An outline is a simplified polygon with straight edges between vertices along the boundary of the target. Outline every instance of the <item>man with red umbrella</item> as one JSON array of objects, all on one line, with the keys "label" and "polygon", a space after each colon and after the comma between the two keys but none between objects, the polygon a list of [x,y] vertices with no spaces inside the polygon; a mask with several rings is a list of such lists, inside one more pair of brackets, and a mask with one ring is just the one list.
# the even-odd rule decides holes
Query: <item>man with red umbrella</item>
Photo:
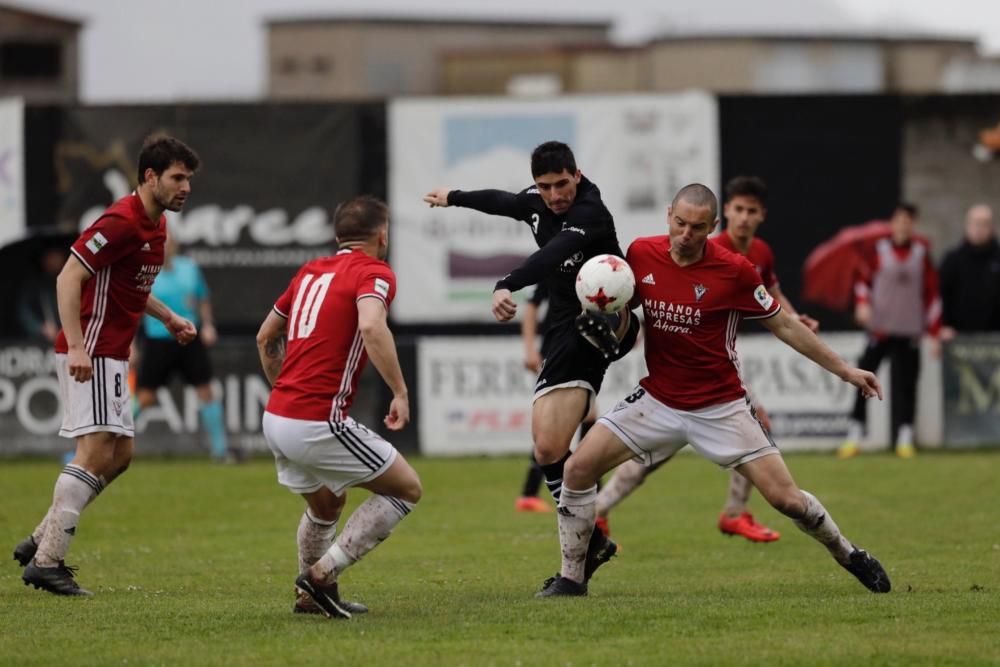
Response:
[{"label": "man with red umbrella", "polygon": [[[896,206],[889,223],[889,235],[878,239],[867,251],[855,284],[855,319],[868,333],[868,342],[858,367],[875,372],[884,358],[889,357],[891,365],[891,425],[896,454],[903,459],[915,456],[913,433],[917,382],[920,364],[920,339],[925,334],[931,334],[934,354],[939,353],[938,336],[941,324],[941,305],[938,288],[938,277],[931,260],[929,242],[913,233],[919,210],[913,204],[901,203]],[[839,458],[848,458],[859,454],[859,442],[865,436],[866,412],[863,398],[859,395],[853,408],[847,438],[837,453]]]}]

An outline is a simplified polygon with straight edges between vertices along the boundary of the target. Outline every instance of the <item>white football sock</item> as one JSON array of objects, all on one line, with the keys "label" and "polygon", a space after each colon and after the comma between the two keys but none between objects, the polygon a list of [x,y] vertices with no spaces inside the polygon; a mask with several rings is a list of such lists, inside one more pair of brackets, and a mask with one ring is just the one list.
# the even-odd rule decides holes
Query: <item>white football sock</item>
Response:
[{"label": "white football sock", "polygon": [[31,535],[32,539],[37,546],[43,538],[45,529],[48,521],[52,512],[51,505],[42,520],[35,528]]},{"label": "white football sock", "polygon": [[[32,533],[31,536],[37,546],[43,538],[46,525],[51,515],[52,507],[50,506],[42,520],[36,527]],[[110,480],[106,480],[104,476],[98,476],[97,478],[101,484],[102,490],[107,488],[114,479],[114,477]],[[85,507],[97,497],[97,493],[89,499]]]},{"label": "white football sock", "polygon": [[299,572],[303,573],[323,556],[330,547],[336,533],[337,521],[327,521],[314,517],[307,507],[301,518],[297,533],[298,559]]},{"label": "white football sock", "polygon": [[53,501],[35,559],[36,563],[39,567],[53,567],[63,560],[75,533],[82,510],[105,488],[99,478],[78,465],[68,464],[56,480],[53,497]]},{"label": "white football sock", "polygon": [[561,575],[578,583],[583,583],[586,557],[591,536],[593,532],[596,513],[597,486],[596,485],[580,492],[563,486],[558,511],[558,525],[562,556]]},{"label": "white football sock", "polygon": [[853,546],[841,533],[839,528],[822,504],[813,495],[806,491],[801,491],[807,502],[807,507],[802,519],[793,521],[798,528],[824,545],[839,563],[844,564],[849,561],[849,555],[854,550]]},{"label": "white football sock", "polygon": [[327,583],[336,582],[338,575],[382,542],[388,538],[394,528],[413,508],[414,504],[394,497],[379,495],[373,495],[359,506],[348,519],[343,530],[333,545],[317,562],[315,567]]},{"label": "white football sock", "polygon": [[731,470],[730,480],[727,498],[724,507],[724,513],[729,517],[735,518],[739,516],[744,512],[748,511],[748,502],[753,487],[751,483],[741,474],[735,470]]},{"label": "white football sock", "polygon": [[621,502],[643,483],[650,470],[645,465],[633,459],[629,459],[621,464],[616,468],[607,484],[601,488],[596,498],[596,516],[605,517],[616,506]]},{"label": "white football sock", "polygon": [[897,436],[896,445],[897,447],[901,445],[913,445],[913,427],[909,424],[902,424],[899,428]]}]

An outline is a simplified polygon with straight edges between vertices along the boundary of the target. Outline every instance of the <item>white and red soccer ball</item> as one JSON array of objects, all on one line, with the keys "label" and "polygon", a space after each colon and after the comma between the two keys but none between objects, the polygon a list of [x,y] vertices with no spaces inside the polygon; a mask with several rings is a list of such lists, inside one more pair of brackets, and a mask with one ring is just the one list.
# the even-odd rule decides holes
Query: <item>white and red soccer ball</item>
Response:
[{"label": "white and red soccer ball", "polygon": [[576,293],[581,304],[586,310],[597,313],[610,314],[626,308],[634,292],[635,282],[633,273],[624,259],[615,255],[603,254],[592,257],[586,261],[578,272],[576,282]]}]

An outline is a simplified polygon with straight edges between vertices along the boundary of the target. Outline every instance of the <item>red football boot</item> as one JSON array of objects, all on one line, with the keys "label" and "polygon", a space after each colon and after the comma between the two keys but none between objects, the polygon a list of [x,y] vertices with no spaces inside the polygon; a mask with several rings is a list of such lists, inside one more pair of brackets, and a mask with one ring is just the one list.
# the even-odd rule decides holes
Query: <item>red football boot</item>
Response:
[{"label": "red football boot", "polygon": [[780,539],[780,533],[756,522],[750,512],[744,512],[739,516],[735,518],[728,517],[725,513],[721,514],[718,524],[719,530],[725,535],[740,535],[753,542],[771,542]]},{"label": "red football boot", "polygon": [[548,513],[553,511],[551,507],[543,500],[536,496],[523,496],[518,498],[515,503],[515,512],[522,512]]}]

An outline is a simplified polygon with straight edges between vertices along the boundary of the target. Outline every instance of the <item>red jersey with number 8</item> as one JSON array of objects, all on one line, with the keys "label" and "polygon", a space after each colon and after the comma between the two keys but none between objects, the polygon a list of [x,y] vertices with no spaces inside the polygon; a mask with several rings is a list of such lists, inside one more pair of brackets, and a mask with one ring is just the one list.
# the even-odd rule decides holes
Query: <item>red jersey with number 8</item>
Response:
[{"label": "red jersey with number 8", "polygon": [[[100,218],[84,231],[71,248],[71,252],[93,277],[82,285],[80,319],[86,352],[91,357],[105,357],[129,360],[129,349],[145,309],[152,285],[163,264],[167,224],[163,215],[155,224],[149,219],[140,197],[134,193],[119,200],[105,211]],[[55,343],[56,353],[67,353],[68,347],[64,332],[60,331]]]},{"label": "red jersey with number 8", "polygon": [[358,325],[357,301],[364,298],[377,298],[388,308],[395,294],[396,285],[395,276],[388,264],[357,249],[345,249],[332,256],[312,260],[302,267],[274,306],[275,313],[287,319],[287,348],[279,375],[273,387],[266,409],[269,413],[293,419],[338,422],[346,418],[357,388],[358,380],[368,359]]}]

